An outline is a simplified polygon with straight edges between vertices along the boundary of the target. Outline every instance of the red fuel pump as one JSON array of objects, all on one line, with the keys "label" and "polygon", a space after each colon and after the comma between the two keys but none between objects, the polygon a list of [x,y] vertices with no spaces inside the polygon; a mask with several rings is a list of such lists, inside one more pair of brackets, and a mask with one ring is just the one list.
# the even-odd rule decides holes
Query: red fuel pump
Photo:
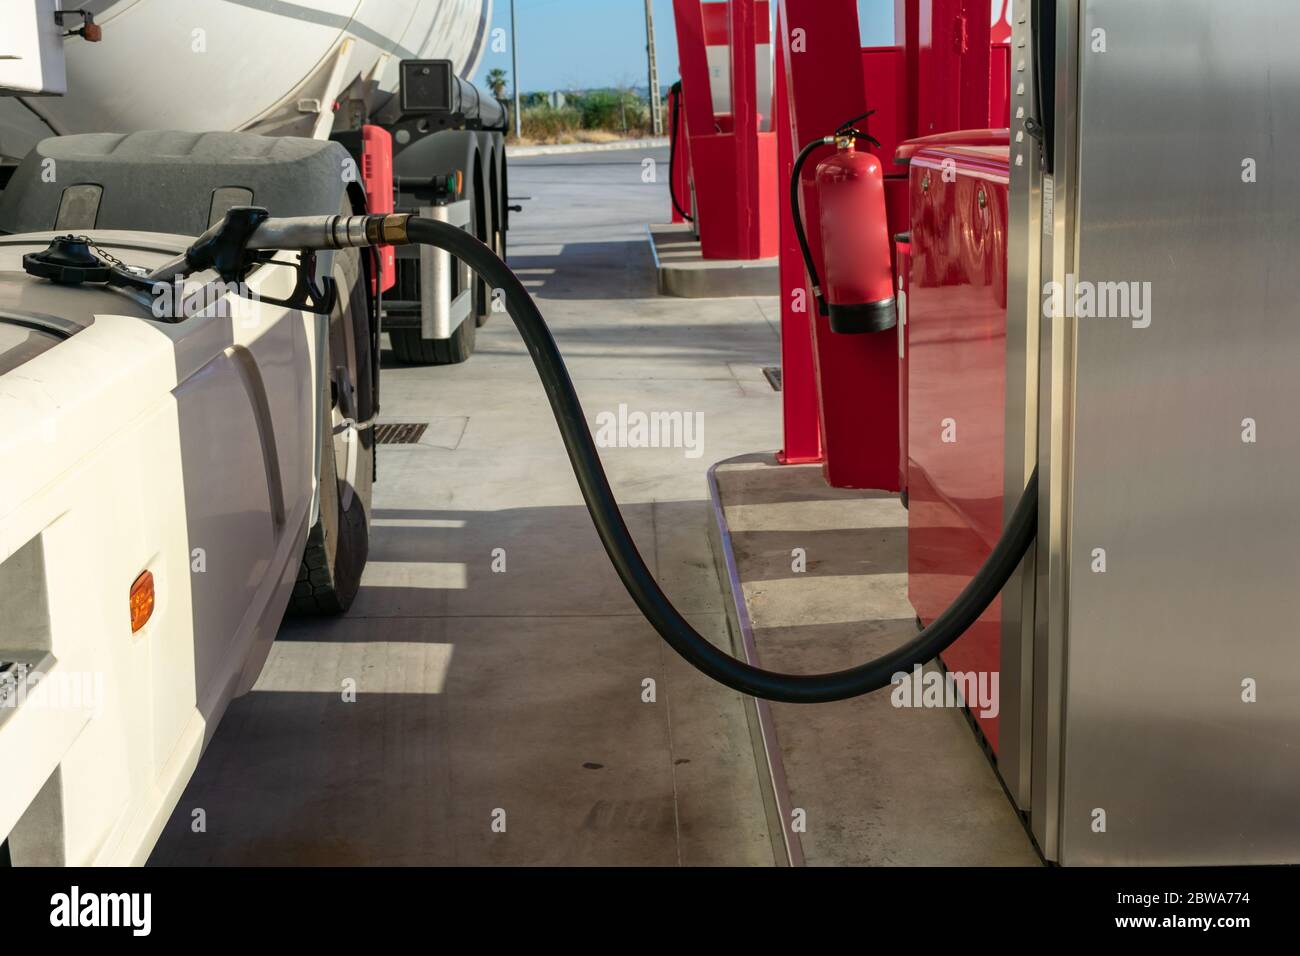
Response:
[{"label": "red fuel pump", "polygon": [[834,134],[805,146],[794,166],[792,178],[792,206],[798,211],[801,169],[814,150],[823,145],[836,145],[836,152],[817,166],[804,209],[816,219],[825,271],[823,287],[800,215],[794,216],[796,231],[821,315],[827,315],[832,332],[852,334],[886,331],[897,325],[889,232],[887,222],[882,164],[874,155],[857,149],[858,139],[880,144],[849,124]]}]

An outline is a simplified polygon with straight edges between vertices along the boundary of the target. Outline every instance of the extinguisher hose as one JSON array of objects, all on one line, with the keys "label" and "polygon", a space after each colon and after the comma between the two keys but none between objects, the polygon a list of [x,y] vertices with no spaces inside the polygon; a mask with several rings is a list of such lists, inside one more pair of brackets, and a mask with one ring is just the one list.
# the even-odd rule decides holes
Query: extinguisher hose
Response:
[{"label": "extinguisher hose", "polygon": [[790,186],[790,198],[794,228],[796,236],[811,284],[814,297],[820,314],[827,315],[828,309],[820,287],[820,277],[807,238],[803,221],[800,200],[801,173],[807,161],[815,151],[821,147],[835,142],[834,137],[826,137],[807,144],[799,153],[793,165]]},{"label": "extinguisher hose", "polygon": [[817,675],[790,675],[762,669],[732,657],[693,629],[660,588],[643,559],[621,513],[604,470],[581,405],[557,345],[536,304],[517,276],[490,248],[464,230],[446,223],[414,217],[406,221],[406,241],[441,248],[467,265],[494,289],[503,290],[505,305],[535,364],[593,524],[610,560],[637,607],[664,640],[691,665],[718,682],[743,693],[768,700],[797,703],[829,702],[857,696],[889,686],[897,674],[929,661],[959,638],[995,599],[1034,540],[1037,523],[1037,469],[1033,472],[1002,534],[988,558],[952,604],[913,639],[885,655],[850,669]]},{"label": "extinguisher hose", "polygon": [[669,182],[670,196],[674,209],[685,221],[693,223],[694,219],[682,206],[676,193],[676,180],[675,173],[681,115],[682,84],[679,80],[670,89],[670,98],[672,102],[673,121],[670,130],[670,155]]}]

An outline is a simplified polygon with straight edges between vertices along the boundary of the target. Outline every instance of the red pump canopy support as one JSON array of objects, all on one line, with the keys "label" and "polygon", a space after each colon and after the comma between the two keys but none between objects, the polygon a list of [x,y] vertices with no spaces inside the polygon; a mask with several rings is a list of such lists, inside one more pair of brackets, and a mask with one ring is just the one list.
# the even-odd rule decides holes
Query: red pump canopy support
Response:
[{"label": "red pump canopy support", "polygon": [[[805,464],[823,462],[820,412],[813,342],[812,319],[815,310],[805,268],[796,238],[788,188],[779,188],[780,232],[781,346],[784,447],[776,456],[782,464]],[[793,136],[786,132],[792,129],[786,59],[778,45],[775,67],[775,114],[774,129],[778,131],[778,179],[782,184],[790,181],[797,151]],[[777,38],[785,38],[784,11],[779,9],[777,19]]]},{"label": "red pump canopy support", "polygon": [[[673,0],[683,91],[682,102],[684,134],[698,211],[697,225],[704,259],[743,260],[776,257],[778,250],[778,191],[775,132],[760,130],[760,114],[770,114],[770,106],[758,102],[757,49],[770,43],[769,5],[765,0],[728,0],[724,3],[702,3],[698,0]],[[730,113],[715,114],[708,56],[709,47],[718,47],[718,24],[725,22],[730,64]]]},{"label": "red pump canopy support", "polygon": [[[798,251],[783,250],[782,330],[784,354],[811,352],[815,376],[814,389],[825,477],[832,486],[898,490],[898,373],[896,336],[893,332],[842,336],[831,331],[827,317],[818,314]],[[864,81],[856,0],[781,0],[778,48],[784,77],[777,96],[784,96],[789,125],[781,127],[794,152],[866,112],[869,107]],[[787,416],[793,410],[799,418],[787,417],[785,461],[807,460],[803,453],[811,447],[812,416],[806,404],[786,400]],[[817,164],[833,154],[834,146],[826,146],[805,167],[802,189],[806,204]],[[802,368],[786,368],[782,386],[804,396],[811,384],[801,379]],[[817,223],[805,223],[815,262],[824,263]]]}]

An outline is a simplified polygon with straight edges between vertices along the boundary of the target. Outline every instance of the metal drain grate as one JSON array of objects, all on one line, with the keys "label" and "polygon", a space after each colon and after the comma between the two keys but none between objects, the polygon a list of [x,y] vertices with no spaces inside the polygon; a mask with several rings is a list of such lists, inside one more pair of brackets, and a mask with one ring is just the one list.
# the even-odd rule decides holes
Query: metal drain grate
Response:
[{"label": "metal drain grate", "polygon": [[763,373],[773,390],[779,392],[782,390],[782,371],[780,367],[763,367]]},{"label": "metal drain grate", "polygon": [[428,423],[390,423],[388,424],[376,424],[375,429],[375,440],[377,444],[386,445],[417,444],[428,427]]}]

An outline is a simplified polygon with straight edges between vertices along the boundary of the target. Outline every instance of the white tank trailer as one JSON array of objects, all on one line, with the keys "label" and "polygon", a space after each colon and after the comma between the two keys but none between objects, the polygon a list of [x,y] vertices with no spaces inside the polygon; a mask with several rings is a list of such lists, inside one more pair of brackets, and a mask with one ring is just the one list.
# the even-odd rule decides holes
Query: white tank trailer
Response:
[{"label": "white tank trailer", "polygon": [[190,131],[245,131],[311,136],[324,96],[333,87],[332,99],[365,96],[376,109],[397,89],[401,59],[448,59],[466,79],[477,69],[489,39],[492,0],[81,0],[73,6],[89,11],[104,35],[100,43],[70,37],[64,47],[68,93],[57,97],[0,97],[0,155],[17,160],[48,135],[166,129]]}]

